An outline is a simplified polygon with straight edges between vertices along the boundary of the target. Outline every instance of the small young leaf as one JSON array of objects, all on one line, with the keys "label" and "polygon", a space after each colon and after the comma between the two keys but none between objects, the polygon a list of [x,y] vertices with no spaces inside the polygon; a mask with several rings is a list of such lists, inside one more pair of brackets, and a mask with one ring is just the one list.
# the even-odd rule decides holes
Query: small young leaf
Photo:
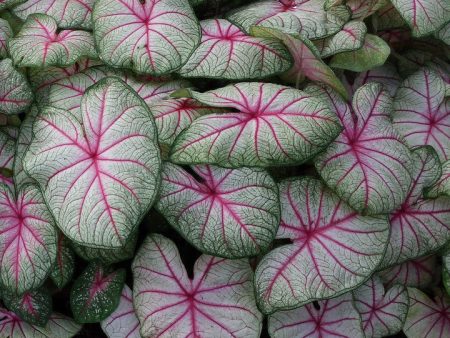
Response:
[{"label": "small young leaf", "polygon": [[34,14],[29,16],[23,25],[19,33],[13,38],[9,40],[9,50],[15,65],[22,67],[41,67],[58,66],[62,67],[69,66],[73,64],[80,59],[85,57],[92,58],[96,57],[93,37],[90,32],[65,30],[57,32],[58,26],[54,18],[44,14]]},{"label": "small young leaf", "polygon": [[251,27],[251,34],[255,36],[282,40],[294,58],[294,65],[284,76],[289,82],[294,83],[298,86],[299,82],[305,76],[314,81],[325,83],[340,93],[346,99],[348,95],[342,84],[331,69],[323,62],[320,56],[320,52],[315,47],[312,42],[298,35],[294,37],[281,31],[269,28],[259,27]]},{"label": "small young leaf", "polygon": [[354,71],[355,72],[363,72],[374,68],[383,65],[389,56],[390,54],[390,48],[385,41],[376,35],[366,34],[363,46],[359,49],[354,51],[339,53],[332,58],[329,64],[330,67]]},{"label": "small young leaf", "polygon": [[73,275],[75,262],[75,258],[73,252],[70,247],[67,239],[63,234],[59,234],[57,249],[56,261],[51,272],[50,276],[52,280],[59,289],[61,289],[71,280]]},{"label": "small young leaf", "polygon": [[60,28],[74,28],[91,29],[91,16],[92,8],[94,4],[94,0],[29,0],[13,9],[14,14],[23,20],[26,20],[29,15],[36,13],[46,14],[54,18]]},{"label": "small young leaf", "polygon": [[394,102],[394,112],[393,117],[394,125],[405,138],[410,146],[430,145],[434,147],[442,161],[450,160],[450,98],[445,98],[445,84],[441,77],[435,71],[428,68],[421,68],[406,79],[398,90]]},{"label": "small young leaf", "polygon": [[61,314],[53,313],[45,327],[40,327],[28,324],[14,313],[0,308],[0,337],[13,338],[73,338],[81,329],[81,325],[75,323],[72,319]]},{"label": "small young leaf", "polygon": [[8,21],[4,20],[5,19],[0,19],[0,58],[6,58],[8,55],[7,41],[13,36],[13,32]]},{"label": "small young leaf", "polygon": [[213,166],[196,166],[191,169],[199,176],[200,181],[180,167],[166,163],[163,170],[160,197],[157,208],[174,227],[191,243],[203,252],[222,257],[233,258],[247,257],[263,253],[267,250],[276,234],[280,218],[279,213],[278,190],[276,184],[267,172],[262,169],[254,168],[226,169]]},{"label": "small young leaf", "polygon": [[395,285],[385,291],[381,279],[375,275],[365,283],[353,292],[355,299],[355,307],[361,315],[363,324],[363,328],[366,338],[380,338],[397,334],[401,331],[408,312],[409,302],[407,290],[403,285]]},{"label": "small young leaf", "polygon": [[239,112],[206,115],[195,120],[190,127],[183,131],[176,140],[172,151],[171,158],[175,163],[195,164],[200,163],[217,164],[225,167],[248,166],[264,166],[302,163],[314,156],[330,143],[339,133],[341,129],[333,112],[322,102],[301,91],[289,87],[266,83],[240,83],[204,93],[192,92],[192,97],[205,104],[216,107],[238,108]]},{"label": "small young leaf", "polygon": [[16,198],[9,188],[0,183],[0,279],[2,286],[12,292],[19,294],[39,287],[47,277],[56,258],[56,247],[57,237],[53,219],[46,206],[38,188],[32,185],[27,186],[19,190]]},{"label": "small young leaf", "polygon": [[432,198],[434,198],[443,195],[450,197],[450,159],[442,164],[442,174],[438,181],[426,192],[426,196]]},{"label": "small young leaf", "polygon": [[329,89],[322,89],[312,86],[309,91],[328,101],[330,106],[336,110],[344,128],[343,132],[316,160],[316,168],[328,186],[335,190],[337,194],[359,212],[371,214],[387,213],[398,207],[403,203],[412,180],[410,172],[412,168],[412,160],[411,153],[393,127],[390,118],[392,100],[387,92],[383,90],[381,85],[376,83],[369,83],[358,89],[355,93],[353,99],[353,110],[333,92]]},{"label": "small young leaf", "polygon": [[200,44],[190,57],[187,62],[180,70],[180,74],[185,77],[197,77],[220,78],[237,80],[240,79],[256,79],[271,76],[288,70],[292,64],[291,56],[282,43],[274,40],[248,36],[239,29],[238,27],[223,19],[209,19],[201,22],[202,34],[202,39]]},{"label": "small young leaf", "polygon": [[410,260],[379,272],[381,278],[386,287],[390,287],[395,284],[399,284],[412,287],[427,287],[432,282],[436,269],[436,256],[432,255],[414,260]]},{"label": "small young leaf", "polygon": [[229,260],[203,255],[197,260],[194,266],[194,279],[190,280],[184,267],[175,244],[170,240],[160,235],[154,234],[146,238],[135,259],[132,266],[134,281],[133,295],[136,312],[141,324],[140,334],[144,337],[177,337],[182,336],[203,337],[234,337],[238,338],[259,337],[262,327],[262,314],[258,311],[254,298],[252,283],[253,273],[247,259]]},{"label": "small young leaf", "polygon": [[434,301],[432,300],[420,290],[413,288],[408,288],[408,292],[410,299],[410,306],[403,331],[408,338],[426,337],[439,338],[445,338],[450,336],[450,300],[443,292],[440,296],[436,296]]},{"label": "small young leaf", "polygon": [[79,323],[93,323],[101,321],[108,317],[118,306],[120,299],[121,292],[124,286],[125,277],[126,273],[124,269],[113,271],[98,264],[92,262],[75,281],[72,287],[70,297],[70,304],[75,320]]},{"label": "small young leaf", "polygon": [[52,309],[52,297],[46,290],[39,290],[29,291],[19,296],[6,292],[2,292],[2,298],[6,306],[28,323],[32,325],[36,325],[41,327],[45,327],[51,315]]},{"label": "small young leaf", "polygon": [[25,170],[38,182],[58,225],[67,237],[83,245],[112,249],[123,246],[152,204],[160,183],[160,157],[156,136],[156,127],[147,106],[140,97],[118,78],[105,78],[87,90],[83,96],[80,113],[74,115],[66,111],[50,107],[43,110],[36,120],[33,127],[34,137],[25,156],[24,163]]},{"label": "small young leaf", "polygon": [[392,3],[397,9],[400,14],[411,28],[414,36],[419,37],[425,36],[437,30],[449,20],[450,16],[450,3],[446,0],[391,0]]},{"label": "small young leaf", "polygon": [[347,7],[343,5],[333,7],[326,12],[323,0],[298,0],[290,1],[264,0],[238,9],[228,16],[229,20],[245,30],[249,32],[251,26],[258,26],[282,30],[287,33],[299,34],[304,37],[311,40],[323,38],[338,33],[350,17],[350,13]]},{"label": "small young leaf", "polygon": [[277,235],[278,239],[290,239],[293,243],[276,248],[263,257],[255,272],[255,287],[260,309],[266,314],[282,309],[290,309],[315,300],[334,297],[361,284],[374,270],[382,259],[389,234],[388,218],[380,216],[374,217],[360,216],[317,180],[304,177],[299,179],[287,179],[280,184],[281,222]]},{"label": "small young leaf", "polygon": [[9,114],[17,114],[27,109],[33,100],[33,94],[28,84],[25,76],[14,68],[11,59],[5,59],[0,61],[0,113]]},{"label": "small young leaf", "polygon": [[116,309],[105,319],[100,323],[103,330],[109,338],[142,338],[139,332],[140,328],[140,324],[133,306],[132,291],[126,284],[122,291],[120,301]]},{"label": "small young leaf", "polygon": [[318,301],[316,307],[311,303],[293,310],[277,312],[269,316],[268,330],[272,338],[289,338],[294,337],[298,338],[317,337],[363,338],[364,334],[361,325],[361,318],[353,304],[351,292],[344,295],[330,300]]},{"label": "small young leaf", "polygon": [[98,0],[93,11],[93,20],[95,40],[100,57],[104,62],[114,67],[129,68],[136,72],[157,75],[165,74],[180,68],[187,60],[200,41],[201,34],[198,22],[187,0],[148,0],[144,1],[136,0]]},{"label": "small young leaf", "polygon": [[363,46],[367,29],[366,25],[360,21],[351,21],[344,25],[341,31],[330,37],[320,40],[314,41],[315,45],[319,51],[322,58],[326,58],[335,54],[357,50]]}]

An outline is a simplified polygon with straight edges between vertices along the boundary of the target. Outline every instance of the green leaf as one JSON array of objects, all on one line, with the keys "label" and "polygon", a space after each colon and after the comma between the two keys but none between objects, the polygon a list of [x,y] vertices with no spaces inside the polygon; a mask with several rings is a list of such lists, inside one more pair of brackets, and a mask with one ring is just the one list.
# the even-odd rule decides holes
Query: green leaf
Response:
[{"label": "green leaf", "polygon": [[11,311],[13,311],[25,321],[32,325],[36,325],[41,327],[45,327],[51,315],[52,309],[52,298],[49,292],[40,288],[40,290],[28,291],[19,296],[3,291],[2,298],[5,304]]}]

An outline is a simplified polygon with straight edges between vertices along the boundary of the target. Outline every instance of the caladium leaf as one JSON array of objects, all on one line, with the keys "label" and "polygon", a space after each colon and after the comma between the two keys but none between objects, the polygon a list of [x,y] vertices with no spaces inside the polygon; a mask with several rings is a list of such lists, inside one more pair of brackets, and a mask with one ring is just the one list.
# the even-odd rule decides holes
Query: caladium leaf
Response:
[{"label": "caladium leaf", "polygon": [[437,38],[444,42],[445,44],[450,45],[450,22],[445,25],[438,31],[435,34],[436,38]]},{"label": "caladium leaf", "polygon": [[363,46],[359,49],[354,51],[339,53],[330,60],[329,67],[349,70],[356,72],[363,72],[374,68],[383,65],[389,56],[390,54],[390,47],[383,39],[375,35],[367,34],[366,33]]},{"label": "caladium leaf", "polygon": [[237,113],[210,114],[196,119],[191,126],[182,132],[176,140],[172,151],[171,158],[175,163],[203,163],[216,164],[227,167],[242,166],[269,166],[275,164],[279,165],[303,162],[315,155],[331,142],[339,133],[341,129],[333,112],[320,101],[301,91],[288,87],[266,83],[239,83],[205,93],[191,92],[193,98],[205,104],[216,107],[226,107],[238,109]]},{"label": "caladium leaf", "polygon": [[115,310],[105,319],[100,323],[103,330],[109,338],[142,338],[139,332],[140,328],[140,324],[135,312],[133,305],[132,291],[126,284],[122,291],[119,304]]},{"label": "caladium leaf", "polygon": [[340,30],[350,17],[350,13],[347,7],[343,5],[333,7],[326,12],[323,0],[298,0],[290,1],[264,0],[238,9],[228,16],[229,20],[249,32],[251,26],[260,26],[269,28],[280,29],[287,33],[299,34],[308,39],[318,39],[326,37],[336,33]]},{"label": "caladium leaf", "polygon": [[0,168],[12,170],[14,159],[15,153],[16,139],[7,129],[7,127],[0,126]]},{"label": "caladium leaf", "polygon": [[391,0],[392,3],[397,9],[400,14],[411,28],[414,36],[419,37],[427,35],[435,31],[445,24],[450,18],[450,3],[445,0]]},{"label": "caladium leaf", "polygon": [[382,89],[382,85],[375,83],[369,83],[358,89],[355,93],[353,99],[353,110],[331,90],[313,87],[309,90],[327,101],[336,110],[344,129],[343,133],[316,159],[316,168],[324,180],[336,193],[358,211],[370,214],[386,213],[401,205],[405,198],[412,180],[410,173],[412,162],[410,151],[404,144],[401,138],[394,129],[390,121],[391,99],[388,93]]},{"label": "caladium leaf", "polygon": [[6,292],[2,292],[2,298],[5,305],[22,319],[28,323],[34,325],[45,327],[51,315],[52,309],[52,299],[48,291],[41,289],[40,290],[28,291],[19,296]]},{"label": "caladium leaf", "polygon": [[294,337],[301,338],[312,337],[316,338],[325,337],[363,338],[364,334],[361,325],[361,319],[359,314],[353,304],[351,292],[344,295],[330,300],[318,301],[315,306],[311,303],[297,309],[286,311],[279,311],[269,316],[268,328],[271,337],[276,338],[289,338]]},{"label": "caladium leaf", "polygon": [[240,338],[249,337],[259,337],[262,326],[262,314],[258,311],[254,298],[252,284],[253,273],[247,260],[229,260],[203,255],[197,260],[194,266],[194,276],[192,280],[188,277],[175,244],[170,240],[160,235],[153,234],[146,238],[135,259],[132,266],[134,281],[133,295],[134,301],[134,308],[141,324],[140,334],[144,337],[177,337],[181,336],[232,337]]},{"label": "caladium leaf", "polygon": [[299,36],[295,37],[275,29],[260,27],[252,27],[251,34],[258,37],[273,38],[281,40],[287,47],[294,59],[294,65],[284,77],[290,82],[297,84],[297,88],[299,83],[305,76],[314,81],[322,82],[330,86],[340,93],[343,97],[347,97],[346,91],[342,84],[331,69],[323,62],[320,56],[320,52],[315,47],[312,42]]},{"label": "caladium leaf", "polygon": [[443,195],[450,197],[450,159],[442,164],[442,174],[438,181],[426,192],[426,196],[429,197],[434,198]]},{"label": "caladium leaf", "polygon": [[396,28],[400,28],[406,26],[406,24],[402,17],[396,8],[389,1],[384,7],[380,8],[377,14],[374,18],[374,23],[378,30],[391,30]]},{"label": "caladium leaf", "polygon": [[281,223],[276,238],[281,239],[290,239],[293,243],[276,248],[263,257],[255,272],[255,287],[260,309],[265,313],[271,313],[277,310],[294,308],[317,299],[332,298],[364,282],[377,266],[382,259],[389,234],[387,217],[360,216],[317,180],[305,177],[282,181],[280,185]]},{"label": "caladium leaf", "polygon": [[100,57],[104,62],[114,67],[130,68],[136,72],[157,75],[165,74],[180,68],[187,60],[200,41],[201,34],[198,22],[187,0],[149,0],[142,2],[138,0],[98,0],[93,11],[94,34]]},{"label": "caladium leaf", "polygon": [[408,294],[406,288],[402,285],[395,285],[387,290],[385,290],[381,280],[378,276],[374,276],[353,292],[355,299],[355,307],[361,315],[365,337],[370,338],[380,338],[393,335],[399,333],[402,329],[408,312],[409,302]]},{"label": "caladium leaf", "polygon": [[379,272],[379,275],[387,287],[390,287],[396,283],[407,286],[416,287],[426,287],[432,282],[436,269],[436,256],[432,255],[413,260],[410,260]]},{"label": "caladium leaf", "polygon": [[450,159],[450,98],[445,98],[445,84],[441,77],[434,71],[428,68],[421,68],[406,79],[398,90],[394,102],[394,109],[393,120],[396,127],[411,146],[430,145],[434,147],[438,153],[442,161]]},{"label": "caladium leaf", "polygon": [[0,19],[0,58],[4,58],[8,56],[8,52],[7,43],[8,39],[13,36],[13,32],[8,22],[9,21],[3,20],[5,19]]},{"label": "caladium leaf", "polygon": [[330,37],[320,40],[313,42],[319,51],[322,58],[326,58],[335,54],[343,52],[353,51],[359,49],[363,46],[367,29],[366,25],[360,21],[351,21],[344,25],[341,31]]},{"label": "caladium leaf", "polygon": [[23,25],[20,31],[15,37],[10,39],[8,44],[10,53],[15,65],[22,67],[29,67],[70,66],[80,59],[85,57],[90,58],[95,58],[96,56],[93,37],[91,33],[85,31],[65,30],[57,32],[58,26],[54,18],[44,14],[34,14],[29,16]]},{"label": "caladium leaf", "polygon": [[14,68],[11,59],[5,59],[0,61],[0,113],[9,114],[17,114],[28,108],[33,99],[33,94],[28,84],[25,76]]},{"label": "caladium leaf", "polygon": [[450,336],[450,300],[445,294],[437,295],[433,301],[421,291],[415,288],[408,288],[408,292],[410,300],[410,306],[403,330],[408,338],[423,337],[442,338]]},{"label": "caladium leaf", "polygon": [[53,313],[45,327],[41,327],[29,324],[21,319],[21,318],[14,313],[0,308],[0,318],[2,319],[0,322],[0,337],[19,338],[73,338],[81,329],[81,325],[77,324],[70,318],[58,313]]},{"label": "caladium leaf", "polygon": [[139,96],[118,78],[105,78],[92,87],[84,94],[79,114],[73,115],[66,111],[49,107],[43,110],[36,120],[33,128],[34,136],[23,161],[25,169],[39,184],[58,225],[67,237],[83,245],[113,249],[124,246],[130,236],[153,202],[159,186],[160,158],[154,122],[146,105]]},{"label": "caladium leaf", "polygon": [[167,163],[163,169],[160,197],[157,207],[169,222],[178,231],[191,243],[201,251],[222,257],[235,258],[253,256],[265,252],[274,238],[279,224],[280,216],[278,197],[278,189],[275,182],[265,170],[245,168],[235,169],[226,169],[214,166],[197,166],[192,168],[198,179],[180,167]]},{"label": "caladium leaf", "polygon": [[292,65],[291,56],[282,43],[275,40],[254,37],[248,36],[237,27],[228,21],[223,19],[210,19],[201,22],[202,34],[202,39],[200,44],[190,57],[184,66],[180,69],[180,74],[185,77],[197,77],[220,78],[237,80],[240,79],[257,79],[281,73],[288,70]]},{"label": "caladium leaf", "polygon": [[121,292],[124,286],[125,277],[126,273],[124,269],[113,271],[98,264],[92,262],[75,281],[72,287],[70,297],[70,304],[75,320],[80,323],[93,323],[101,321],[108,317],[118,306],[120,299]]},{"label": "caladium leaf", "polygon": [[96,261],[101,263],[107,265],[119,262],[133,258],[135,250],[138,237],[138,231],[134,231],[131,235],[124,246],[119,248],[111,249],[95,248],[84,246],[74,243],[72,243],[72,247],[78,256],[88,261]]},{"label": "caladium leaf", "polygon": [[396,92],[402,81],[402,79],[398,73],[396,67],[391,63],[385,63],[384,65],[372,69],[358,74],[354,81],[352,86],[353,92],[365,84],[370,82],[374,82],[381,83],[386,91],[387,90],[392,97],[395,96]]},{"label": "caladium leaf", "polygon": [[431,200],[426,200],[422,199],[424,189],[434,184],[441,174],[439,159],[434,149],[428,146],[415,149],[414,154],[415,171],[413,174],[414,180],[406,199],[404,203],[394,212],[390,215],[391,231],[391,235],[384,259],[381,267],[386,267],[423,256],[442,247],[450,238],[450,198],[446,197],[442,197]]},{"label": "caladium leaf", "polygon": [[158,131],[158,140],[161,146],[170,148],[178,135],[185,129],[197,118],[203,115],[221,112],[221,108],[215,108],[208,106],[189,98],[174,99],[170,98],[165,100],[159,100],[156,102],[149,105],[150,110],[155,119],[155,121]]},{"label": "caladium leaf", "polygon": [[6,8],[12,7],[25,1],[26,0],[0,0],[0,10],[2,10]]},{"label": "caladium leaf", "polygon": [[56,261],[51,272],[50,276],[52,280],[59,289],[62,289],[72,278],[74,270],[75,262],[75,258],[72,250],[69,245],[69,242],[65,236],[61,234],[59,234],[57,249]]},{"label": "caladium leaf", "polygon": [[350,9],[352,13],[352,18],[359,18],[363,20],[369,16],[370,16],[383,7],[388,3],[388,0],[348,0],[344,2]]},{"label": "caladium leaf", "polygon": [[450,246],[447,246],[447,251],[446,249],[445,253],[442,258],[442,278],[443,284],[447,293],[447,295],[450,295],[450,251],[448,250]]},{"label": "caladium leaf", "polygon": [[44,203],[43,197],[37,187],[30,185],[18,191],[16,198],[7,186],[0,184],[0,267],[1,284],[12,292],[19,294],[31,289],[38,288],[45,280],[55,260],[56,254],[56,231],[52,217]]},{"label": "caladium leaf", "polygon": [[13,13],[23,20],[26,20],[29,15],[36,13],[46,14],[54,18],[60,28],[76,28],[91,29],[91,16],[92,8],[94,4],[94,0],[30,0],[14,8]]}]

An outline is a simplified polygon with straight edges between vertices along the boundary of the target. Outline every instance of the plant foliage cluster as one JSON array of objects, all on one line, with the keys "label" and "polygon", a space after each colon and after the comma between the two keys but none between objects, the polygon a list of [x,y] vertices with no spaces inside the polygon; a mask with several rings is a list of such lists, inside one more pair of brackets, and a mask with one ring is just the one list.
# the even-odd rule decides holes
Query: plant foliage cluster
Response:
[{"label": "plant foliage cluster", "polygon": [[[0,338],[71,338],[94,323],[110,338],[168,337],[239,338],[261,337],[382,337],[403,334],[410,338],[450,338],[450,6],[449,0],[265,0],[259,1],[179,0],[0,0]],[[70,299],[70,309],[63,306],[64,298]]]}]

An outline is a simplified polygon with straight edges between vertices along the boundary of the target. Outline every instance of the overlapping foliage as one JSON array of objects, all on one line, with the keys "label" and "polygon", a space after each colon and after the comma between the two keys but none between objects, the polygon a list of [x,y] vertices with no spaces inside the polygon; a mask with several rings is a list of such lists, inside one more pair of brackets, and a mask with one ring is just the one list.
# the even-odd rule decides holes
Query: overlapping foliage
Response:
[{"label": "overlapping foliage", "polygon": [[97,332],[86,331],[83,336],[99,337],[101,329],[110,338],[169,337],[350,337],[387,337],[402,333],[408,337],[450,337],[450,1],[439,0],[0,0],[0,338],[74,338],[87,323],[97,323]]}]

